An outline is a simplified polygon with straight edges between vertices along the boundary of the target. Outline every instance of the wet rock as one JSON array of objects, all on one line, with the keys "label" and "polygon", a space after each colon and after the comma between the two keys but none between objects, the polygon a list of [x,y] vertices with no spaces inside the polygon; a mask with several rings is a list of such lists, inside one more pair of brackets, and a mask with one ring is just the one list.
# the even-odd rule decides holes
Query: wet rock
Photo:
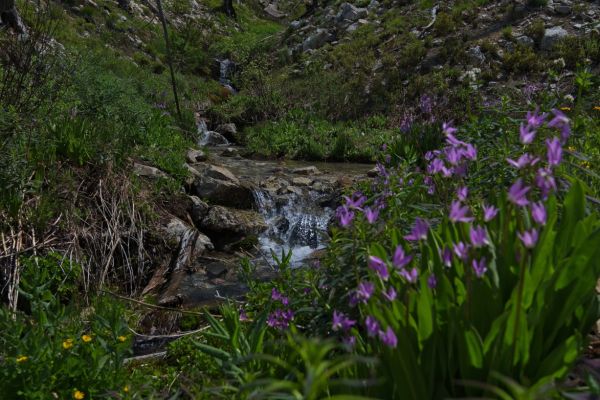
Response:
[{"label": "wet rock", "polygon": [[186,160],[190,163],[194,163],[206,161],[207,157],[207,154],[202,150],[189,149],[186,154]]},{"label": "wet rock", "polygon": [[223,167],[219,167],[212,165],[196,166],[201,175],[195,177],[190,189],[193,194],[214,204],[245,209],[251,209],[255,204],[252,188],[249,186],[241,183],[230,171]]},{"label": "wet rock", "polygon": [[150,166],[138,163],[134,163],[133,172],[137,176],[153,178],[165,178],[169,176],[162,171],[157,168]]},{"label": "wet rock", "polygon": [[375,167],[373,168],[367,172],[367,176],[370,177],[377,177],[379,174],[379,170]]},{"label": "wet rock", "polygon": [[291,173],[295,174],[304,175],[316,175],[321,174],[321,172],[317,167],[313,166],[307,166],[305,167],[300,167],[292,169]]},{"label": "wet rock", "polygon": [[219,262],[212,262],[204,267],[206,274],[209,279],[213,279],[217,278],[222,277],[227,274],[228,270],[227,266],[223,263]]},{"label": "wet rock", "polygon": [[231,141],[236,141],[237,139],[237,133],[238,135],[237,127],[235,123],[225,123],[227,124],[223,124],[219,125],[216,129],[216,132],[220,133],[222,135],[226,138]]},{"label": "wet rock", "polygon": [[303,194],[302,190],[299,188],[295,186],[289,186],[286,188],[288,192],[294,194],[298,196],[302,196]]},{"label": "wet rock", "polygon": [[295,186],[309,186],[313,183],[312,179],[305,177],[296,177],[292,179],[292,184]]},{"label": "wet rock", "polygon": [[213,146],[228,145],[229,141],[221,134],[217,132],[213,131],[205,131],[200,139],[198,144],[202,146]]},{"label": "wet rock", "polygon": [[196,196],[189,196],[192,201],[192,206],[190,210],[190,213],[192,220],[196,226],[200,226],[204,218],[208,213],[210,206],[205,202],[200,199]]},{"label": "wet rock", "polygon": [[244,235],[254,234],[258,234],[267,229],[264,219],[259,213],[253,211],[228,208],[220,206],[214,206],[209,211],[206,217],[203,219],[201,227],[207,231],[221,233],[236,233]]},{"label": "wet rock", "polygon": [[541,41],[541,46],[540,46],[542,50],[550,50],[561,40],[569,36],[569,34],[562,26],[557,26],[549,29],[546,29],[543,37]]},{"label": "wet rock", "polygon": [[221,152],[221,155],[225,157],[235,157],[239,156],[239,152],[237,149],[233,148],[227,148]]}]

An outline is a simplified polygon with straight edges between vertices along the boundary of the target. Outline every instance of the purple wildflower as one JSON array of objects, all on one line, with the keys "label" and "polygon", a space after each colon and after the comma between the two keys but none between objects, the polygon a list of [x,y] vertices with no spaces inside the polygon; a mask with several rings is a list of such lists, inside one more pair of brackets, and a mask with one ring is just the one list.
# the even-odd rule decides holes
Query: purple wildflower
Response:
[{"label": "purple wildflower", "polygon": [[518,236],[524,245],[525,247],[530,249],[534,247],[535,247],[536,244],[538,240],[538,231],[535,229],[531,229],[530,231],[526,231],[522,233],[518,233]]},{"label": "purple wildflower", "polygon": [[468,194],[468,188],[465,186],[461,187],[459,187],[457,191],[457,196],[459,200],[464,202],[467,198]]},{"label": "purple wildflower", "polygon": [[476,226],[472,226],[470,230],[470,239],[472,244],[474,248],[482,247],[487,244],[489,244],[489,239],[488,241],[487,233],[484,227]]},{"label": "purple wildflower", "polygon": [[546,198],[551,191],[557,188],[555,179],[550,168],[540,168],[537,172],[535,179],[535,184],[540,190],[543,198]]},{"label": "purple wildflower", "polygon": [[404,236],[405,239],[409,241],[414,241],[423,240],[427,238],[428,229],[429,227],[428,223],[424,220],[420,218],[416,218],[412,229],[409,235]]},{"label": "purple wildflower", "polygon": [[562,111],[554,109],[552,111],[555,117],[548,123],[548,127],[555,128],[561,131],[561,141],[564,145],[568,139],[571,133],[570,124],[570,120]]},{"label": "purple wildflower", "polygon": [[528,125],[521,124],[520,127],[520,137],[521,143],[525,144],[529,144],[532,143],[535,137],[537,132],[536,131],[532,126]]},{"label": "purple wildflower", "polygon": [[462,260],[464,261],[468,258],[469,250],[469,246],[463,242],[459,242],[453,246],[454,253]]},{"label": "purple wildflower", "polygon": [[452,263],[453,254],[451,249],[447,247],[445,247],[441,252],[441,256],[443,264],[447,267],[451,267]]},{"label": "purple wildflower", "polygon": [[390,302],[394,301],[396,299],[397,295],[397,293],[393,287],[391,287],[386,291],[382,291],[382,294],[385,299]]},{"label": "purple wildflower", "polygon": [[464,157],[470,160],[476,160],[477,156],[477,149],[471,144],[467,143],[465,148],[463,149],[463,153]]},{"label": "purple wildflower", "polygon": [[375,289],[375,287],[373,283],[366,281],[358,284],[357,288],[350,299],[350,305],[354,306],[359,303],[366,303],[372,295]]},{"label": "purple wildflower", "polygon": [[[457,132],[457,129],[451,126],[451,123],[443,123],[442,129],[444,133],[446,136],[450,136]],[[454,138],[457,143],[459,141]],[[453,142],[450,142],[450,144],[453,144]]]},{"label": "purple wildflower", "polygon": [[499,209],[493,206],[494,205],[490,206],[483,205],[484,217],[484,222],[488,222],[495,218],[499,211]]},{"label": "purple wildflower", "polygon": [[536,129],[542,126],[547,116],[547,113],[545,113],[539,114],[539,108],[532,112],[528,112],[526,116],[527,125],[531,128]]},{"label": "purple wildflower", "polygon": [[351,348],[352,348],[355,346],[356,342],[356,337],[351,335],[347,336],[345,336],[342,340],[343,344],[348,347]]},{"label": "purple wildflower", "polygon": [[507,158],[506,161],[514,167],[518,169],[521,169],[525,167],[530,165],[533,166],[539,162],[540,160],[539,158],[531,156],[530,154],[526,153],[522,155],[521,155],[517,161],[512,160]]},{"label": "purple wildflower", "polygon": [[272,292],[271,296],[272,300],[276,301],[280,301],[283,305],[288,305],[289,303],[289,299],[281,293],[275,288],[272,288]]},{"label": "purple wildflower", "polygon": [[472,261],[472,266],[475,273],[478,278],[484,277],[483,276],[487,270],[487,266],[485,257],[484,257],[479,260],[479,261],[475,259]]},{"label": "purple wildflower", "polygon": [[267,317],[267,323],[268,326],[280,329],[284,329],[288,327],[290,322],[294,319],[294,314],[292,310],[285,310],[277,309]]},{"label": "purple wildflower", "polygon": [[509,190],[508,197],[510,201],[516,205],[521,207],[527,205],[529,202],[526,196],[527,193],[531,188],[524,185],[523,180],[519,178],[511,187]]},{"label": "purple wildflower", "polygon": [[548,164],[551,166],[555,166],[560,164],[562,157],[562,149],[561,144],[559,139],[555,137],[551,139],[547,139],[546,142],[547,150]]},{"label": "purple wildflower", "polygon": [[418,277],[418,271],[416,268],[412,268],[409,272],[405,269],[400,270],[399,274],[403,277],[410,283],[414,283],[417,281]]},{"label": "purple wildflower", "polygon": [[378,274],[381,279],[386,280],[389,278],[389,273],[387,267],[385,263],[381,258],[374,256],[369,256],[368,263],[369,268],[373,270]]},{"label": "purple wildflower", "polygon": [[543,203],[541,202],[537,202],[539,203],[532,203],[531,207],[531,211],[532,217],[537,224],[542,225],[542,226],[546,224],[547,219],[547,215],[545,207]]},{"label": "purple wildflower", "polygon": [[459,201],[453,201],[450,209],[449,218],[453,223],[460,222],[470,222],[474,220],[474,218],[469,216],[470,212],[468,206],[462,206]]},{"label": "purple wildflower", "polygon": [[246,310],[240,309],[239,314],[239,321],[244,322],[249,320],[249,319],[245,311]]},{"label": "purple wildflower", "polygon": [[435,275],[435,274],[432,273],[428,278],[427,283],[429,288],[431,289],[435,289],[437,286],[437,279]]},{"label": "purple wildflower", "polygon": [[339,221],[340,225],[340,226],[345,227],[349,226],[351,223],[354,217],[354,212],[351,210],[346,206],[339,206],[336,212],[336,215]]},{"label": "purple wildflower", "polygon": [[377,335],[380,329],[378,321],[372,316],[367,316],[365,320],[365,325],[367,329],[367,332],[369,337],[373,337]]},{"label": "purple wildflower", "polygon": [[346,331],[356,324],[356,321],[349,319],[344,313],[340,312],[334,310],[333,315],[332,328],[334,332],[339,330]]},{"label": "purple wildflower", "polygon": [[384,330],[379,332],[379,337],[382,342],[387,346],[393,348],[397,347],[397,338],[392,328],[388,327],[385,332]]},{"label": "purple wildflower", "polygon": [[393,265],[398,268],[403,268],[407,265],[409,264],[412,259],[412,255],[406,255],[402,246],[398,245],[395,251],[392,261]]},{"label": "purple wildflower", "polygon": [[345,200],[345,203],[346,207],[351,208],[360,209],[365,202],[367,201],[367,197],[363,195],[359,192],[354,192],[351,198],[347,196],[343,196]]},{"label": "purple wildflower", "polygon": [[364,214],[369,224],[373,224],[377,219],[379,214],[379,210],[377,208],[375,209],[371,209],[370,207],[366,207],[364,210]]}]

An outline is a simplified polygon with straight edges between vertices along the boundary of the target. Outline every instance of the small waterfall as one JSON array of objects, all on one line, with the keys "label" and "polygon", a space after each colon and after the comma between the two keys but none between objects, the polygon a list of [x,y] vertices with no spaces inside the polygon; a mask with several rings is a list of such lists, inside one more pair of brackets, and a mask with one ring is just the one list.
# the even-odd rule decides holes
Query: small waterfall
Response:
[{"label": "small waterfall", "polygon": [[301,196],[295,194],[276,199],[267,192],[259,189],[254,192],[258,210],[263,216],[269,228],[259,236],[260,247],[265,256],[270,257],[271,249],[280,257],[282,250],[286,252],[292,249],[292,257],[291,261],[293,266],[299,266],[301,262],[311,255],[314,251],[325,247],[326,232],[329,220],[333,214],[333,209],[320,207],[309,194]]},{"label": "small waterfall", "polygon": [[219,64],[219,81],[221,85],[233,93],[237,93],[236,89],[232,85],[231,79],[233,74],[235,71],[236,64],[232,61],[228,59],[223,59],[221,60],[216,60]]},{"label": "small waterfall", "polygon": [[222,135],[220,133],[208,130],[208,127],[205,119],[200,118],[197,123],[198,145],[203,146],[211,146],[230,145],[229,141]]}]

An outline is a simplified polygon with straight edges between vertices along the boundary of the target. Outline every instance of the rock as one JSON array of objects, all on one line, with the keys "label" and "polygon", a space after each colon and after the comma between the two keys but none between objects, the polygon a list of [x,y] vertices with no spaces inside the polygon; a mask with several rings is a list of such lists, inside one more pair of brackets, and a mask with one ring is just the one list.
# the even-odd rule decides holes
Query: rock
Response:
[{"label": "rock", "polygon": [[162,171],[157,168],[150,166],[138,163],[134,163],[133,172],[136,176],[155,178],[165,178],[169,176]]},{"label": "rock", "polygon": [[192,202],[192,206],[190,210],[190,213],[192,220],[197,227],[201,226],[202,222],[204,218],[208,213],[210,206],[205,202],[196,196],[189,196]]},{"label": "rock", "polygon": [[202,146],[213,146],[228,145],[229,143],[226,137],[219,133],[214,131],[207,131],[202,134],[198,143],[198,144]]},{"label": "rock", "polygon": [[295,186],[309,186],[313,183],[312,179],[305,177],[296,177],[292,179],[292,184]]},{"label": "rock", "polygon": [[369,11],[376,10],[380,5],[380,3],[376,0],[371,0],[371,1],[367,7],[367,8]]},{"label": "rock", "polygon": [[207,215],[202,222],[202,229],[210,232],[219,233],[235,233],[244,235],[248,235],[252,234],[257,235],[268,228],[262,216],[257,212],[246,210],[241,210],[218,206],[214,206],[209,211]]},{"label": "rock", "polygon": [[367,176],[370,177],[377,177],[379,174],[379,170],[375,167],[374,167],[367,172]]},{"label": "rock", "polygon": [[242,184],[228,169],[211,165],[199,170],[200,175],[196,176],[191,186],[191,193],[214,204],[246,209],[251,209],[255,204],[252,188],[247,185]]},{"label": "rock", "polygon": [[213,279],[221,277],[225,275],[226,275],[228,270],[226,265],[224,263],[218,262],[213,262],[208,264],[204,267],[205,269],[206,274],[209,279]]},{"label": "rock", "polygon": [[207,250],[211,250],[214,248],[210,239],[205,235],[194,228],[189,226],[184,222],[177,218],[172,218],[163,229],[164,234],[168,240],[178,243],[188,237],[190,237],[189,247],[194,250],[190,256],[192,257],[201,255]]},{"label": "rock", "polygon": [[535,43],[533,39],[528,36],[524,35],[516,37],[516,42],[521,45],[526,47],[533,48],[535,45]]},{"label": "rock", "polygon": [[557,26],[549,29],[546,29],[543,37],[541,41],[541,46],[540,46],[542,50],[550,50],[561,40],[569,36],[569,33],[565,29],[560,26]]},{"label": "rock", "polygon": [[202,150],[189,149],[186,154],[186,160],[190,163],[195,163],[199,162],[206,161],[207,157],[206,153]]},{"label": "rock", "polygon": [[295,195],[300,196],[304,195],[303,194],[302,190],[299,188],[295,186],[289,186],[286,188],[289,193],[297,194]]},{"label": "rock", "polygon": [[476,64],[483,64],[486,60],[485,56],[481,50],[480,46],[476,46],[471,48],[467,50],[467,55],[471,63]]},{"label": "rock", "polygon": [[570,5],[564,4],[559,4],[561,5],[554,6],[554,11],[559,15],[564,15],[562,16],[568,15],[571,13],[572,9]]},{"label": "rock", "polygon": [[278,19],[284,18],[288,15],[284,13],[277,9],[276,5],[272,3],[263,9],[264,12],[273,18]]},{"label": "rock", "polygon": [[328,30],[322,28],[318,28],[314,34],[310,36],[303,42],[302,46],[302,50],[305,52],[312,50],[317,49],[323,46],[327,43],[332,41],[334,37]]},{"label": "rock", "polygon": [[317,167],[313,166],[307,166],[305,167],[300,167],[292,169],[291,172],[292,174],[305,175],[317,175],[321,174],[321,172]]},{"label": "rock", "polygon": [[340,22],[345,20],[354,21],[367,16],[368,12],[367,8],[358,8],[351,4],[347,3],[343,3],[340,7],[340,11],[338,13],[335,17],[336,21]]},{"label": "rock", "polygon": [[298,20],[295,20],[290,23],[290,28],[293,30],[297,30],[302,27],[302,22]]},{"label": "rock", "polygon": [[235,141],[238,133],[236,124],[234,123],[225,123],[227,124],[223,124],[219,125],[216,129],[216,133],[217,132],[221,134],[226,138],[231,141]]},{"label": "rock", "polygon": [[227,148],[221,152],[221,155],[224,157],[235,157],[239,156],[239,152],[237,149],[233,148],[229,147],[231,148]]}]

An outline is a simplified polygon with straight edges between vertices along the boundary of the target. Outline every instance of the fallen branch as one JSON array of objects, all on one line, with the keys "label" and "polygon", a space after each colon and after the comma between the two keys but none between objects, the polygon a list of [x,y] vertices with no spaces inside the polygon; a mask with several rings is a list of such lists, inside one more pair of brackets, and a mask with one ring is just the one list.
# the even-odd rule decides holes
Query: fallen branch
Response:
[{"label": "fallen branch", "polygon": [[138,356],[127,358],[123,360],[123,363],[126,364],[134,362],[148,361],[153,360],[157,360],[166,358],[167,352],[168,351],[160,351],[162,352],[153,353],[145,355]]}]

